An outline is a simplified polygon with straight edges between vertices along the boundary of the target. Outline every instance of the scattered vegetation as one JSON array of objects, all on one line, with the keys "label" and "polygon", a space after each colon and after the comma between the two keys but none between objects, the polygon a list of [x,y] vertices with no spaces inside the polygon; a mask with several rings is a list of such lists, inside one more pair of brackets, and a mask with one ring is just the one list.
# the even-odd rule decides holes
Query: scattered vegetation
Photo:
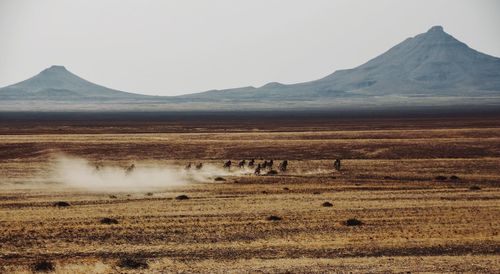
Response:
[{"label": "scattered vegetation", "polygon": [[146,196],[153,196],[153,193],[152,192],[148,192],[147,194],[146,192]]},{"label": "scattered vegetation", "polygon": [[333,204],[329,202],[325,202],[321,205],[324,207],[333,207]]},{"label": "scattered vegetation", "polygon": [[352,218],[347,220],[343,223],[347,226],[359,226],[363,224],[363,222],[355,218]]},{"label": "scattered vegetation", "polygon": [[222,177],[218,177],[214,178],[214,181],[226,181],[226,179]]},{"label": "scattered vegetation", "polygon": [[272,215],[268,217],[267,216],[266,220],[271,221],[278,221],[282,220],[282,218],[278,216]]},{"label": "scattered vegetation", "polygon": [[122,268],[137,269],[146,269],[148,268],[148,264],[146,260],[141,258],[142,259],[134,258],[123,258],[118,262],[118,266]]},{"label": "scattered vegetation", "polygon": [[113,218],[109,218],[105,217],[107,218],[102,218],[100,221],[101,224],[118,224],[118,220],[117,220]]},{"label": "scattered vegetation", "polygon": [[480,187],[476,185],[472,185],[474,186],[470,186],[469,189],[473,191],[476,191],[481,190],[481,187]]},{"label": "scattered vegetation", "polygon": [[177,200],[186,200],[191,199],[186,195],[180,195],[175,198]]},{"label": "scattered vegetation", "polygon": [[290,190],[288,187],[284,187],[283,190],[288,191]]},{"label": "scattered vegetation", "polygon": [[52,262],[45,260],[44,260],[36,262],[32,267],[32,270],[35,272],[50,272],[55,270],[54,264]]},{"label": "scattered vegetation", "polygon": [[[54,273],[94,272],[143,273],[172,269],[196,272],[253,271],[261,269],[268,271],[325,272],[336,267],[352,272],[389,272],[394,269],[434,273],[447,268],[462,273],[481,271],[491,273],[500,268],[494,248],[498,245],[495,213],[498,206],[490,199],[499,195],[498,170],[500,159],[493,156],[498,140],[483,142],[485,149],[477,150],[477,144],[483,136],[498,136],[500,120],[496,119],[495,129],[475,129],[469,133],[458,132],[456,145],[436,137],[432,143],[413,138],[416,133],[426,138],[432,131],[389,133],[396,138],[389,147],[383,131],[329,132],[299,133],[295,134],[259,132],[246,135],[244,140],[216,133],[213,142],[201,142],[196,134],[178,137],[193,138],[192,145],[186,146],[190,141],[175,142],[159,151],[157,138],[140,137],[130,153],[145,160],[162,159],[157,165],[163,165],[165,155],[177,159],[194,159],[207,149],[225,157],[238,157],[230,153],[278,158],[277,152],[298,161],[289,167],[289,176],[238,176],[242,170],[233,168],[234,176],[217,175],[210,177],[223,176],[229,182],[240,181],[239,185],[220,183],[193,184],[170,190],[170,200],[147,198],[146,193],[153,190],[116,190],[105,194],[49,188],[34,191],[23,186],[4,184],[0,191],[3,253],[8,254],[0,260],[1,273],[32,272],[36,261],[45,259],[53,262]],[[91,149],[98,150],[88,157],[110,157],[110,165],[118,165],[129,159],[121,146],[109,145],[109,136],[95,135],[90,139],[61,139],[62,147],[83,155]],[[20,160],[1,167],[2,176],[15,182],[21,174],[33,172],[34,176],[50,164],[22,154],[18,147],[30,146],[32,139],[6,149],[20,154],[4,153],[7,158],[13,155]],[[346,164],[351,172],[339,174],[336,180],[331,178],[332,161],[319,159],[328,158],[328,152],[346,150]],[[128,268],[129,263],[119,264],[121,258],[144,258],[149,266],[145,269]],[[51,150],[59,145],[51,139],[64,137],[48,136],[46,145],[37,143],[36,148]],[[317,139],[361,139],[355,142],[346,141],[318,144]],[[353,187],[357,173],[368,175],[361,187]],[[364,223],[360,226],[346,226],[345,221],[356,217]],[[108,225],[99,222],[102,217],[116,218],[120,223]],[[72,207],[60,208],[52,207],[55,201],[68,201]],[[325,242],[338,243],[334,252],[325,252]],[[174,200],[182,192],[189,193],[190,201]],[[272,241],[272,248],[264,248],[254,240]],[[390,174],[394,178],[379,185],[373,183]],[[11,251],[20,246],[28,249],[10,256]],[[204,160],[209,165],[219,165],[220,159]],[[426,261],[425,265],[407,263],[421,258]],[[278,215],[283,220],[267,221],[270,215]],[[443,174],[449,178],[440,182],[433,178]],[[234,243],[239,246],[228,252],[226,247]],[[116,136],[118,141],[127,140],[126,134]],[[261,260],[257,258],[275,258],[277,253],[280,260]],[[471,191],[473,185],[481,186],[481,191]],[[446,225],[435,225],[437,220],[446,220]],[[325,201],[333,203],[333,207],[322,207]],[[332,233],[331,226],[338,226],[338,233]],[[458,175],[461,179],[454,182],[451,175]],[[294,139],[298,141],[282,141],[281,137]],[[64,215],[64,226],[57,214]],[[438,131],[435,136],[442,136],[444,131]],[[468,138],[477,133],[478,139]],[[165,194],[154,192],[154,197]],[[317,263],[317,257],[325,258]],[[348,256],[349,260],[338,259]]]},{"label": "scattered vegetation", "polygon": [[68,207],[71,205],[67,202],[63,201],[60,201],[56,202],[52,205],[55,207]]},{"label": "scattered vegetation", "polygon": [[113,195],[110,195],[109,198],[112,199],[117,199],[117,196]]},{"label": "scattered vegetation", "polygon": [[446,180],[448,178],[446,176],[438,175],[440,176],[436,176],[435,179],[435,180],[442,181]]},{"label": "scattered vegetation", "polygon": [[450,176],[450,179],[455,181],[461,179],[457,176],[455,175],[451,175],[453,176]]}]

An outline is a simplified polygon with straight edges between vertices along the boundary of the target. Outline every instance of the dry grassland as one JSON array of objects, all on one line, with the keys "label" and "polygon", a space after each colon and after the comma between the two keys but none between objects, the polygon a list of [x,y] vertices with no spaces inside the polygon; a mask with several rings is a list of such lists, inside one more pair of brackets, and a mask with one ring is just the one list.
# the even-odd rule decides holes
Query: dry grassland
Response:
[{"label": "dry grassland", "polygon": [[[357,126],[329,126],[320,130],[296,126],[285,131],[269,131],[249,128],[226,132],[219,130],[136,133],[105,130],[96,134],[96,127],[81,133],[73,129],[59,133],[36,129],[0,136],[0,273],[30,273],[35,263],[44,260],[52,262],[56,273],[102,273],[225,272],[229,273],[256,272],[373,272],[447,272],[500,273],[500,122],[494,120],[484,124],[471,122],[460,128],[459,123],[395,124],[380,124],[370,131],[365,124]],[[189,184],[178,188],[158,190],[152,193],[123,191],[102,193],[70,188],[47,180],[53,157],[60,153],[78,156],[103,165],[183,165],[191,161],[222,165],[224,160],[259,159],[290,160],[289,172],[275,176],[226,176],[226,181]],[[147,268],[128,268],[119,261],[126,258],[146,263]],[[342,158],[342,171],[333,173],[332,166],[334,158]],[[344,222],[352,217],[362,221],[361,226],[346,226]],[[103,224],[99,221],[105,217],[117,219],[118,224]],[[69,202],[69,207],[53,207],[56,201]],[[183,193],[191,199],[183,200],[174,199]],[[278,221],[266,220],[271,215],[281,217]],[[332,202],[332,207],[321,206],[325,202]],[[437,180],[436,176],[445,176],[446,180]]]}]

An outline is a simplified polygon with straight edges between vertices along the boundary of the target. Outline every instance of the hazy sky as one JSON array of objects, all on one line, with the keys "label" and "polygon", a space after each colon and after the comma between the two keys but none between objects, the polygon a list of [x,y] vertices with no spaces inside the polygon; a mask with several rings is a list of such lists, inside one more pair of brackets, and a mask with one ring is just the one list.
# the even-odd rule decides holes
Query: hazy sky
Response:
[{"label": "hazy sky", "polygon": [[171,95],[243,86],[260,86],[268,82],[294,83],[320,78],[338,69],[352,68],[385,51],[406,38],[427,31],[432,25],[442,25],[445,31],[479,51],[500,57],[500,1],[496,0],[419,0],[415,1],[391,0],[340,1],[328,0],[227,0],[129,1],[123,0],[103,1],[0,0],[0,86],[5,86],[25,79],[54,64],[63,65],[76,74],[95,83],[121,90],[146,94]]}]

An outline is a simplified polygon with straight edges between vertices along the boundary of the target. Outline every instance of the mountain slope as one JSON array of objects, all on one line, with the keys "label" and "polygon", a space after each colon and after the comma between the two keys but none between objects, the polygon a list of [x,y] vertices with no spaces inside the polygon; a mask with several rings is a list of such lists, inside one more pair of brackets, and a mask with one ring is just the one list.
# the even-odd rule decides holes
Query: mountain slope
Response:
[{"label": "mountain slope", "polygon": [[339,90],[360,91],[365,91],[371,94],[402,93],[429,94],[450,91],[455,93],[464,92],[477,92],[489,90],[500,91],[500,58],[493,57],[476,51],[444,32],[442,27],[436,25],[427,32],[408,39],[397,45],[385,53],[354,69],[337,72],[318,81],[324,84],[328,84]]},{"label": "mountain slope", "polygon": [[500,94],[500,58],[487,55],[474,50],[445,32],[441,26],[434,26],[425,33],[407,39],[381,55],[356,68],[337,71],[321,79],[309,82],[289,85],[271,83],[259,88],[241,94],[239,89],[212,91],[189,96],[200,99],[209,96],[212,100],[222,97],[237,99],[245,99],[265,97],[274,97],[284,99],[295,99],[299,100],[324,98],[396,95],[455,96],[477,96],[493,94]]},{"label": "mountain slope", "polygon": [[52,66],[44,70],[37,75],[24,81],[5,87],[0,89],[0,96],[12,99],[36,99],[59,100],[94,99],[133,99],[146,98],[150,96],[131,93],[110,89],[90,82],[75,75],[62,66]]},{"label": "mountain slope", "polygon": [[[248,87],[209,91],[179,96],[149,96],[113,90],[87,81],[73,74],[61,66],[53,66],[22,82],[0,89],[0,109],[17,109],[18,106],[8,102],[14,99],[27,108],[36,106],[40,109],[52,109],[52,102],[64,102],[64,109],[112,109],[202,109],[274,109],[285,108],[294,109],[374,106],[378,107],[393,106],[465,105],[470,104],[480,105],[500,103],[500,58],[487,55],[474,50],[445,32],[441,26],[434,26],[425,33],[407,39],[375,58],[353,69],[340,70],[318,80],[290,85],[273,82],[258,88]],[[105,102],[108,106],[104,107],[100,106]]]}]

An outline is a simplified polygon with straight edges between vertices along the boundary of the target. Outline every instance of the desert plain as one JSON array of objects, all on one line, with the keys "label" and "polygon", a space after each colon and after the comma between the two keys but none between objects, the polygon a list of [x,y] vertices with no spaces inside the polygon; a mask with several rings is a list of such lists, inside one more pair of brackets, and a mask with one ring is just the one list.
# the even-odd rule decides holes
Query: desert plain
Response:
[{"label": "desert plain", "polygon": [[[40,271],[59,273],[418,273],[450,272],[455,273],[500,273],[500,116],[373,117],[353,118],[285,115],[278,117],[191,117],[183,119],[48,119],[0,119],[0,273],[28,273]],[[86,160],[88,164],[124,170],[132,164],[145,175],[132,180],[136,187],[120,186],[125,177],[112,178],[108,188],[92,184],[69,184],[54,175],[60,155]],[[198,171],[185,171],[184,166],[189,163],[201,163],[214,169],[214,173],[192,181],[182,176],[183,183],[174,182],[176,177],[155,178],[154,186],[148,185],[147,169],[168,167],[181,173]],[[258,163],[272,159],[278,174],[254,175],[251,168],[239,169],[235,163],[253,158]],[[289,161],[286,172],[278,171],[277,164],[284,160]],[[333,170],[334,159],[341,159],[341,170]],[[229,171],[221,166],[229,159],[233,164]],[[349,218],[360,221],[348,226]]]}]

